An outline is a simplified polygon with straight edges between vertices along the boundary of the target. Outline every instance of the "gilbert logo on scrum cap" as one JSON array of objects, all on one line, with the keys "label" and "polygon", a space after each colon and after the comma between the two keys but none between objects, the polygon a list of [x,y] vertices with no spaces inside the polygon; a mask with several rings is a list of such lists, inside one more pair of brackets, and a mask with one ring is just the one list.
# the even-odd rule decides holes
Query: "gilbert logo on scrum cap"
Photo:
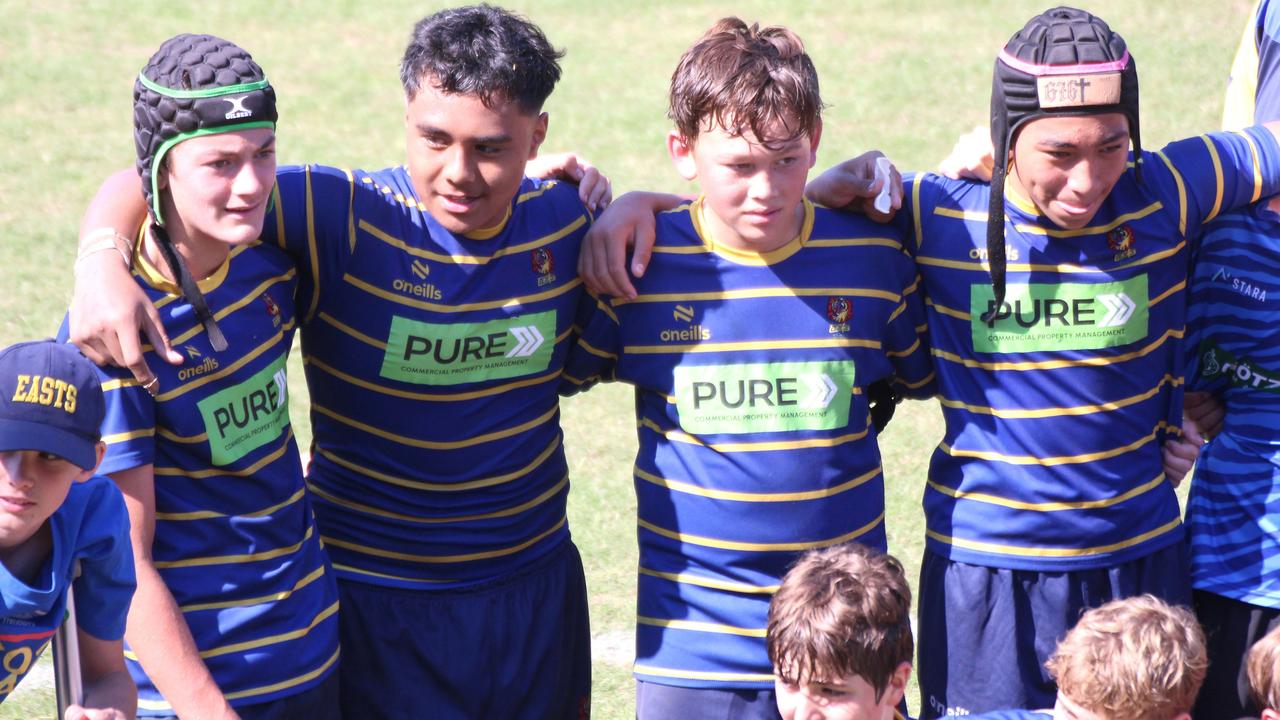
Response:
[{"label": "gilbert logo on scrum cap", "polygon": [[246,94],[244,95],[226,97],[225,100],[231,103],[231,108],[225,115],[225,119],[231,120],[250,116],[254,113],[243,105],[250,96]]}]

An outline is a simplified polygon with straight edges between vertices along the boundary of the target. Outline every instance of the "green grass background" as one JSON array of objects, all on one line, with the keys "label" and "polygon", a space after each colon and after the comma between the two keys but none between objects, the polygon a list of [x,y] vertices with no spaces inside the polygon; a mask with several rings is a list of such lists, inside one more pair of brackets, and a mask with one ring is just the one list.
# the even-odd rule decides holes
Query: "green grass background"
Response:
[{"label": "green grass background", "polygon": [[[375,168],[403,161],[403,103],[397,63],[413,21],[444,5],[428,2],[236,2],[216,3],[59,1],[36,4],[0,1],[0,344],[53,334],[70,296],[76,230],[80,214],[103,176],[133,162],[130,95],[133,77],[161,41],[177,32],[210,32],[247,47],[268,72],[280,99],[279,159]],[[567,50],[563,79],[546,108],[552,115],[546,149],[576,149],[610,173],[619,192],[634,188],[691,191],[672,171],[664,152],[666,86],[679,54],[718,17],[733,14],[765,24],[786,24],[802,36],[818,68],[827,105],[819,168],[871,148],[882,149],[904,169],[932,169],[959,134],[986,118],[993,55],[1004,40],[1046,4],[1024,0],[743,0],[732,2],[521,0],[507,4],[541,24],[554,44]],[[1125,36],[1141,66],[1144,145],[1148,147],[1217,127],[1228,70],[1251,0],[1118,0],[1085,3]],[[571,526],[587,563],[594,633],[626,630],[632,623],[635,561],[634,506],[629,473],[634,446],[630,391],[611,386],[565,402],[564,417],[574,485],[570,503]],[[924,536],[919,504],[927,456],[942,432],[934,404],[916,403],[903,407],[883,439],[890,544],[914,579]],[[633,718],[633,685],[627,668],[596,661],[594,701],[597,718]],[[0,718],[52,717],[49,691],[37,691],[0,705]],[[305,391],[294,392],[293,418],[306,438]]]}]

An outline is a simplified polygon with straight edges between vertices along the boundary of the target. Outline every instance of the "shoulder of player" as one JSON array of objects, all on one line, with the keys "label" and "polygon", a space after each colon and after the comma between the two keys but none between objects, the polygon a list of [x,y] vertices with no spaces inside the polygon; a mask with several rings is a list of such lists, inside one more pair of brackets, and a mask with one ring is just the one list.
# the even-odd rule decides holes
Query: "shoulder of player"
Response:
[{"label": "shoulder of player", "polygon": [[104,536],[128,535],[128,517],[122,493],[114,482],[106,475],[95,475],[82,482],[73,483],[64,502],[55,513],[60,516],[66,535],[65,541],[76,537],[77,547],[73,551]]},{"label": "shoulder of player", "polygon": [[926,172],[905,173],[903,192],[904,209],[918,202],[921,213],[926,214],[937,208],[947,208],[960,211],[968,210],[986,212],[989,206],[991,187],[990,183],[974,180],[949,178],[934,172]]},{"label": "shoulder of player", "polygon": [[585,216],[589,222],[591,215],[581,200],[577,186],[571,183],[555,180],[544,180],[525,177],[514,198],[514,213],[533,213],[540,217],[547,216],[566,220],[570,220]]}]

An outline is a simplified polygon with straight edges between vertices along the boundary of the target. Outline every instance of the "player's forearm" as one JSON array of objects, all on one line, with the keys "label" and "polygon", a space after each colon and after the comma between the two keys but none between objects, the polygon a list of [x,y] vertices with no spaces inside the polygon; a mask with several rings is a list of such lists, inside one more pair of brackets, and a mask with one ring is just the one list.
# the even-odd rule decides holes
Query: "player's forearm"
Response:
[{"label": "player's forearm", "polygon": [[117,711],[122,718],[135,718],[137,709],[137,697],[136,688],[132,679],[126,670],[117,670],[101,676],[90,682],[86,682],[83,707],[87,709],[108,709]]},{"label": "player's forearm", "polygon": [[225,719],[238,717],[226,700],[204,663],[180,609],[157,571],[147,558],[136,557],[137,589],[128,616],[126,639],[148,676],[178,716],[184,719]]},{"label": "player's forearm", "polygon": [[147,211],[138,176],[135,170],[131,168],[110,175],[100,187],[83,216],[80,228],[80,246],[83,251],[95,231],[105,228],[113,229],[128,238],[132,238],[145,220]]}]

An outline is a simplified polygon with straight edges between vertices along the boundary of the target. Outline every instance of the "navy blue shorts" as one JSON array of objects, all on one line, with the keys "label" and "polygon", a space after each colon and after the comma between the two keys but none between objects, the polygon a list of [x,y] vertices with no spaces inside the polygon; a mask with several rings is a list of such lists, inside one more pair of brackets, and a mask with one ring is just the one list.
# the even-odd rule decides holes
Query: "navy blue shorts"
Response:
[{"label": "navy blue shorts", "polygon": [[591,661],[586,587],[580,555],[571,541],[567,541],[519,572],[479,586],[451,590],[417,591],[339,580],[342,655],[340,666],[343,717],[375,720],[399,718],[585,720],[590,712]]},{"label": "navy blue shorts", "polygon": [[1262,709],[1255,706],[1250,694],[1246,666],[1247,654],[1254,644],[1280,623],[1280,610],[1250,604],[1205,591],[1197,590],[1193,592],[1196,615],[1206,635],[1208,655],[1210,664],[1192,715],[1197,720],[1234,720],[1242,717],[1259,715]]},{"label": "navy blue shorts", "polygon": [[1148,593],[1174,604],[1190,606],[1189,570],[1186,545],[1180,542],[1116,567],[1064,572],[1045,572],[991,568],[954,562],[928,551],[924,553],[919,590],[918,663],[922,720],[946,716],[975,714],[1009,708],[1050,708],[1055,704],[1056,687],[1043,665],[1058,643],[1085,610],[1114,599]]},{"label": "navy blue shorts", "polygon": [[636,713],[638,720],[761,720],[780,720],[775,691],[771,689],[737,689],[695,688],[665,685],[639,680],[637,684]]}]

